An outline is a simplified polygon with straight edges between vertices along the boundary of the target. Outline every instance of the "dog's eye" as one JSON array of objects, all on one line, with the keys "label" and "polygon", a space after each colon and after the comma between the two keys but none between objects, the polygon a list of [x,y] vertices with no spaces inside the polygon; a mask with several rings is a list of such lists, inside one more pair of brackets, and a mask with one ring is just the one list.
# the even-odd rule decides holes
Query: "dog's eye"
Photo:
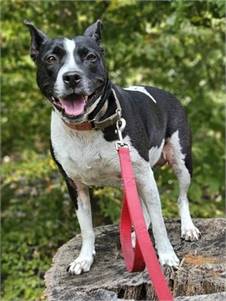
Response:
[{"label": "dog's eye", "polygon": [[48,64],[54,64],[57,60],[57,58],[53,55],[51,55],[47,57],[46,60]]},{"label": "dog's eye", "polygon": [[86,57],[86,59],[92,62],[95,62],[97,60],[97,56],[95,54],[91,53],[89,53]]}]

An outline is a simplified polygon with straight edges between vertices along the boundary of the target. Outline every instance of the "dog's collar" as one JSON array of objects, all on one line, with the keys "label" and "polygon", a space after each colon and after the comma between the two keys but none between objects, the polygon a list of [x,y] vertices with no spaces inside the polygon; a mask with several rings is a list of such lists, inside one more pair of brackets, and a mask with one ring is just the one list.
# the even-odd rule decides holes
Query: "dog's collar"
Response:
[{"label": "dog's collar", "polygon": [[104,119],[100,120],[103,117],[107,110],[108,106],[108,99],[105,103],[102,108],[97,114],[94,119],[82,122],[83,123],[69,123],[64,120],[65,125],[72,129],[80,131],[96,130],[100,130],[106,128],[115,124],[117,120],[119,120],[121,116],[121,106],[115,91],[114,88],[111,88],[111,92],[113,93],[116,105],[116,110],[114,114]]}]

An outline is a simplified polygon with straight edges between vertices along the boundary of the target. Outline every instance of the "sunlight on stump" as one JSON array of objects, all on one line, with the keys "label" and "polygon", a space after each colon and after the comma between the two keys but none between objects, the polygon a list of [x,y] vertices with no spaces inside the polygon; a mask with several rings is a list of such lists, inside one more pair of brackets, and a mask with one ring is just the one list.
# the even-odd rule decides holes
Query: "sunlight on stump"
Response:
[{"label": "sunlight on stump", "polygon": [[[96,249],[97,253],[94,264],[89,272],[78,276],[74,275],[69,275],[66,271],[67,265],[78,256],[81,243],[81,237],[79,234],[59,248],[53,260],[52,266],[45,275],[46,293],[48,301],[90,301],[94,300],[99,301],[132,300],[155,300],[153,288],[150,283],[147,271],[132,273],[127,272],[125,266],[124,262],[120,254],[119,234],[117,225],[109,225],[96,228]],[[221,301],[226,300],[226,264],[225,239],[226,221],[222,218],[216,218],[214,219],[194,219],[194,222],[201,232],[202,236],[200,240],[195,242],[186,242],[180,238],[180,224],[179,220],[170,220],[166,221],[166,225],[169,237],[176,253],[181,261],[179,269],[175,272],[169,268],[164,268],[164,273],[168,280],[176,301],[213,301]]]}]

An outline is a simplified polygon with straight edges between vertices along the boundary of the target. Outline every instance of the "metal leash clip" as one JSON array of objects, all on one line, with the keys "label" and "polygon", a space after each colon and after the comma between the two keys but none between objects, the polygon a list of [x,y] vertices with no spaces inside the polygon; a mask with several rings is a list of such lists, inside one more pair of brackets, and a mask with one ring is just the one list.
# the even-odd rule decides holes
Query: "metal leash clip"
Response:
[{"label": "metal leash clip", "polygon": [[117,115],[118,113],[119,118],[116,123],[116,131],[115,131],[118,135],[119,140],[118,141],[117,140],[115,144],[117,151],[119,148],[120,147],[129,147],[127,143],[125,143],[123,138],[122,133],[124,130],[126,125],[126,121],[125,119],[121,117],[121,110],[117,110]]}]

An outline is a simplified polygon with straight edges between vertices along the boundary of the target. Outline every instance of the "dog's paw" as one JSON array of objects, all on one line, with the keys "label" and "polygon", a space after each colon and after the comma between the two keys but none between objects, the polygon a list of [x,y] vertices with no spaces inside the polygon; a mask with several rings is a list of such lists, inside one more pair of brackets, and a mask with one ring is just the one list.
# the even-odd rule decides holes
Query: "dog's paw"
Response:
[{"label": "dog's paw", "polygon": [[183,226],[181,228],[181,238],[185,239],[187,241],[195,241],[199,239],[201,235],[200,231],[192,224],[189,226],[185,226],[187,227]]},{"label": "dog's paw", "polygon": [[94,260],[94,257],[87,257],[79,256],[79,257],[75,259],[72,263],[70,263],[67,269],[67,271],[71,274],[79,275],[80,274],[83,272],[87,272],[89,271]]},{"label": "dog's paw", "polygon": [[159,259],[160,263],[162,266],[165,265],[172,267],[177,269],[179,266],[180,261],[179,260],[174,251],[172,250],[173,251],[163,252],[159,252]]}]

